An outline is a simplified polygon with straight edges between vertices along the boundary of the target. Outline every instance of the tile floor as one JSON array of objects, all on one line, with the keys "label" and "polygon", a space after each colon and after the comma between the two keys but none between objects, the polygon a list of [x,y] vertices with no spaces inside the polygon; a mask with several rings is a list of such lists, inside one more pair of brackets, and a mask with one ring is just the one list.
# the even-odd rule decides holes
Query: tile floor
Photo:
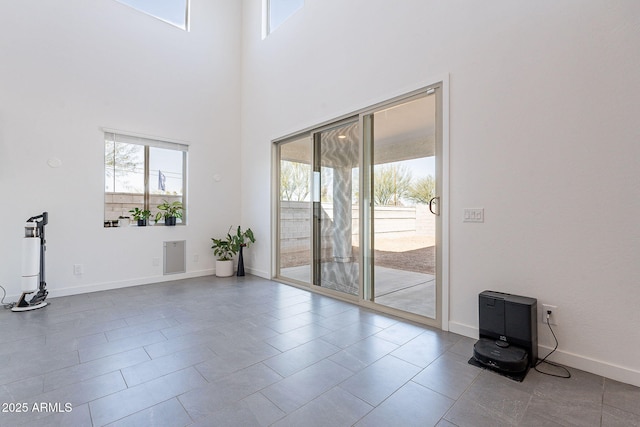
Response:
[{"label": "tile floor", "polygon": [[24,314],[0,310],[0,426],[307,426],[491,426],[514,425],[640,426],[640,389],[571,368],[572,379],[562,380],[531,372],[522,384],[466,364],[475,340],[427,328],[306,291],[251,276],[221,279],[206,277],[51,299],[49,307]]}]

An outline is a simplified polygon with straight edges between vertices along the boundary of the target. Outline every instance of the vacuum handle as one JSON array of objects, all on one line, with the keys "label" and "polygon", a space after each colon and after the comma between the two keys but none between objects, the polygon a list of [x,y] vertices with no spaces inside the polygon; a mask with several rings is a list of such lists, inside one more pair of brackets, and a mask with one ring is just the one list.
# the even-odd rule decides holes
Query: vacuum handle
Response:
[{"label": "vacuum handle", "polygon": [[44,212],[40,215],[34,216],[28,219],[27,222],[33,222],[39,219],[41,219],[42,220],[38,222],[43,226],[48,224],[48,212]]}]

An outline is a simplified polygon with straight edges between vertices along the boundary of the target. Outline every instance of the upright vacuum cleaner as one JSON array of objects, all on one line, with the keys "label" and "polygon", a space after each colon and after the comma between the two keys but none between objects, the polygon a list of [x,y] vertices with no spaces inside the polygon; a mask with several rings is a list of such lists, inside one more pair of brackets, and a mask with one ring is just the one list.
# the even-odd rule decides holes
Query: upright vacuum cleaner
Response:
[{"label": "upright vacuum cleaner", "polygon": [[[45,274],[45,252],[46,248],[45,233],[45,227],[48,222],[48,212],[43,212],[42,214],[29,218],[26,223],[25,228],[25,234],[22,246],[22,294],[19,300],[11,310],[15,312],[29,311],[41,308],[48,304],[45,300],[48,293],[46,289]],[[37,293],[27,302],[27,295],[34,293]]]}]

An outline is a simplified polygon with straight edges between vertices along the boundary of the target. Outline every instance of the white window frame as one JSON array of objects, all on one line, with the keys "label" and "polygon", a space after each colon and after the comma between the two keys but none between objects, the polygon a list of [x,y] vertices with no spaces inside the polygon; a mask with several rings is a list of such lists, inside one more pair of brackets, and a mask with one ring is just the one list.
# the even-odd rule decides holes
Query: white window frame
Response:
[{"label": "white window frame", "polygon": [[[182,194],[183,216],[179,225],[186,225],[187,221],[187,188],[188,166],[187,162],[189,146],[184,142],[127,132],[105,128],[103,128],[105,146],[110,136],[114,142],[141,146],[145,148],[144,161],[144,189],[143,193],[144,199],[143,209],[151,210],[155,207],[150,205],[150,197],[155,195],[151,194],[150,190],[149,161],[149,148],[160,148],[178,151],[183,153],[182,164]],[[109,193],[105,190],[103,190],[105,195]],[[102,167],[106,167],[106,163]],[[105,217],[105,224],[107,220]]]}]

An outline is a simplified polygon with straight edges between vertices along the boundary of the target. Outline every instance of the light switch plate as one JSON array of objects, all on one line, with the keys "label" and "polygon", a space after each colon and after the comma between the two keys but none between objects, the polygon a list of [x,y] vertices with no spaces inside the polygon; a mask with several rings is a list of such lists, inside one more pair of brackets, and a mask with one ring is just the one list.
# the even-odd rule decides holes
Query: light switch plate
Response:
[{"label": "light switch plate", "polygon": [[464,211],[464,222],[468,222],[483,223],[484,221],[484,209],[482,208],[465,208]]}]

